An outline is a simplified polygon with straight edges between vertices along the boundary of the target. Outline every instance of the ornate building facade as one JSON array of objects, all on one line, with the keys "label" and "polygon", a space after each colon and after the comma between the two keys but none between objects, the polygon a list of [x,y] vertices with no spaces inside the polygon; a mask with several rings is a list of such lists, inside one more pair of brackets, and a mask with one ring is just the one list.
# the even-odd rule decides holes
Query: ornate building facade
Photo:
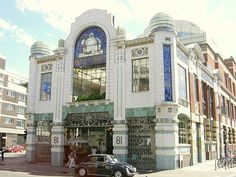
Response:
[{"label": "ornate building facade", "polygon": [[[145,31],[138,39],[126,40],[125,31],[114,25],[114,17],[103,10],[97,10],[93,9],[86,12],[77,18],[71,26],[71,30],[66,40],[59,40],[58,47],[51,56],[46,43],[38,41],[31,47],[28,102],[29,123],[27,129],[27,161],[46,161],[54,165],[62,165],[65,158],[65,145],[71,143],[85,143],[90,147],[104,145],[107,153],[111,153],[117,156],[120,160],[125,161],[135,166],[140,170],[157,170],[174,169],[210,160],[235,151],[235,121],[236,107],[235,78],[236,66],[233,59],[223,60],[219,54],[213,51],[211,47],[205,40],[205,33],[196,26],[195,34],[188,28],[180,28],[179,23],[164,13],[154,15]],[[190,35],[182,41],[180,34],[184,33]],[[198,36],[197,42],[191,36]]]}]

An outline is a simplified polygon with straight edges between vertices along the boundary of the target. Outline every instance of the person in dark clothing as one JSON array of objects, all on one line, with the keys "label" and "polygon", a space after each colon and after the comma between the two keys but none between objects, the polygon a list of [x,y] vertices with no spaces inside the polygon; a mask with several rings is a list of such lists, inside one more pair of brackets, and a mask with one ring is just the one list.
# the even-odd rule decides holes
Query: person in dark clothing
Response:
[{"label": "person in dark clothing", "polygon": [[1,146],[0,148],[1,158],[2,161],[4,161],[4,150]]}]

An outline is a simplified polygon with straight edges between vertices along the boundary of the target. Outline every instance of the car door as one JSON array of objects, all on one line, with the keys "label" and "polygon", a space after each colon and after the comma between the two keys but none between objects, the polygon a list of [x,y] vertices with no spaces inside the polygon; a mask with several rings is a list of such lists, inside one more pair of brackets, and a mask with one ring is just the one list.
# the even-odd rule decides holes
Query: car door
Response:
[{"label": "car door", "polygon": [[104,158],[105,157],[101,156],[97,158],[97,175],[106,175],[105,166]]},{"label": "car door", "polygon": [[97,173],[97,158],[95,157],[90,157],[88,161],[87,160],[86,165],[88,169],[88,174],[91,175],[96,175]]}]

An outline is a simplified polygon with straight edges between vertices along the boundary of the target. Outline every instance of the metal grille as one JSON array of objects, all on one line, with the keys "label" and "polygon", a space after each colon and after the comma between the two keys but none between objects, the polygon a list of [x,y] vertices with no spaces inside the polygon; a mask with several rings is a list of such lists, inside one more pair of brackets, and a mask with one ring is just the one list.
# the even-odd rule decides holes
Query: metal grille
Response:
[{"label": "metal grille", "polygon": [[156,168],[156,156],[155,149],[156,151],[155,144],[155,124],[152,119],[148,118],[131,118],[129,119],[128,120],[128,163],[133,165],[134,166],[139,170],[155,170]]}]

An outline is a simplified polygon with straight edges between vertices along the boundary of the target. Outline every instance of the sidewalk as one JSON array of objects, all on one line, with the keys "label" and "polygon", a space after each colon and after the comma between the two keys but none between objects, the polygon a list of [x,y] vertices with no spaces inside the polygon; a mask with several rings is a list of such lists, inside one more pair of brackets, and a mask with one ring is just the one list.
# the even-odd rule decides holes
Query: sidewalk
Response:
[{"label": "sidewalk", "polygon": [[162,171],[153,173],[145,174],[141,174],[134,176],[137,177],[236,177],[236,166],[235,168],[231,168],[226,170],[221,168],[222,169],[219,169],[215,170],[215,160],[211,160],[213,161],[205,161],[207,162],[197,164],[193,166],[186,167],[181,169],[173,170]]},{"label": "sidewalk", "polygon": [[[20,154],[16,154],[6,153],[6,158],[2,163],[0,160],[0,177],[25,177],[29,176],[30,177],[34,176],[41,177],[49,176],[54,177],[73,176],[68,173],[68,169],[65,167],[52,166],[52,165],[44,163],[28,163],[25,158],[25,153]],[[223,169],[219,169],[215,170],[215,161],[214,160],[187,167],[181,169],[173,170],[162,171],[153,173],[139,174],[135,175],[135,177],[236,177],[236,167],[227,170]]]},{"label": "sidewalk", "polygon": [[25,153],[19,153],[21,154],[15,153],[5,153],[5,159],[2,163],[2,161],[0,161],[0,175],[1,177],[3,176],[5,177],[5,174],[10,172],[14,172],[14,176],[15,176],[15,172],[17,172],[20,174],[28,175],[39,176],[68,176],[67,173],[67,169],[68,168],[64,167],[53,166],[47,163],[29,163],[25,158]]}]

